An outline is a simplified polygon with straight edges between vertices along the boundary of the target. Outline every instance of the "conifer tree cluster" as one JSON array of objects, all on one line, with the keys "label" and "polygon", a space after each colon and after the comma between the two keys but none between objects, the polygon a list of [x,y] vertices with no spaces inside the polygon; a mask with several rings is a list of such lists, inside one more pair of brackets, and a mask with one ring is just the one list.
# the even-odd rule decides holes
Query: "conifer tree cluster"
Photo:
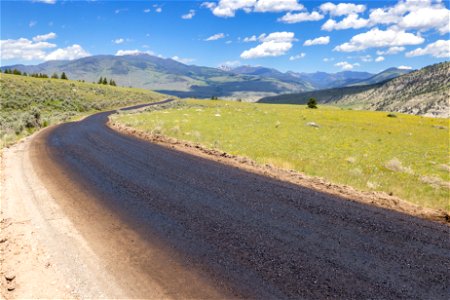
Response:
[{"label": "conifer tree cluster", "polygon": [[[9,69],[6,69],[2,72],[5,74],[20,75],[24,76],[28,76],[36,78],[49,78],[49,76],[47,74],[43,73],[32,73],[28,75],[26,72],[21,72],[20,70],[14,69],[13,70]],[[54,74],[50,77],[53,79],[61,79],[68,80],[68,78],[64,71],[59,77],[57,73],[52,73]]]},{"label": "conifer tree cluster", "polygon": [[108,84],[112,86],[116,86],[116,84],[114,80],[112,79],[109,80],[105,77],[100,77],[100,78],[97,83],[99,84],[108,85]]}]

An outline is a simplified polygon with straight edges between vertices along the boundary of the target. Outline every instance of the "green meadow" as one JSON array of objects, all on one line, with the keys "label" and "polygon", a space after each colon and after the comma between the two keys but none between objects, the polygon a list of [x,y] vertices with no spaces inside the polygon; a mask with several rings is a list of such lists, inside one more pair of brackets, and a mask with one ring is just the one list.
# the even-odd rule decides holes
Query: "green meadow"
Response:
[{"label": "green meadow", "polygon": [[0,133],[1,141],[0,148],[10,144],[42,127],[70,120],[74,118],[107,109],[119,108],[124,106],[155,101],[168,97],[148,90],[118,87],[66,80],[45,78],[35,78],[17,75],[1,74],[0,76]]},{"label": "green meadow", "polygon": [[182,140],[196,142],[209,148],[218,149],[236,155],[249,157],[260,164],[267,164],[286,169],[293,169],[308,175],[321,177],[331,182],[349,185],[364,191],[383,191],[425,207],[450,210],[449,195],[449,120],[401,114],[390,116],[385,112],[357,111],[319,105],[319,109],[309,109],[305,106],[291,105],[260,104],[218,101],[188,100],[166,109],[145,111],[140,113],[120,113],[112,117],[114,121],[143,131],[161,134]]}]

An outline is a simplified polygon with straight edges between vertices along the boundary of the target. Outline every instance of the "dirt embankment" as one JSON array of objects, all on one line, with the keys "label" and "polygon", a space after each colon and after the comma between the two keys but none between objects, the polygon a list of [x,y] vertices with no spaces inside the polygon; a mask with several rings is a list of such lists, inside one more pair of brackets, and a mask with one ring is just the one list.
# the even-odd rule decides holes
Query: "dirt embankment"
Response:
[{"label": "dirt embankment", "polygon": [[331,183],[321,178],[308,176],[293,170],[280,169],[270,165],[261,165],[248,158],[237,156],[221,151],[207,148],[199,144],[186,141],[181,141],[173,138],[141,131],[121,124],[109,121],[108,126],[124,134],[132,135],[157,144],[212,160],[258,174],[300,185],[333,195],[344,197],[351,201],[357,201],[362,203],[390,209],[422,218],[448,224],[450,224],[450,212],[422,207],[383,192],[368,192],[358,190],[350,186]]}]

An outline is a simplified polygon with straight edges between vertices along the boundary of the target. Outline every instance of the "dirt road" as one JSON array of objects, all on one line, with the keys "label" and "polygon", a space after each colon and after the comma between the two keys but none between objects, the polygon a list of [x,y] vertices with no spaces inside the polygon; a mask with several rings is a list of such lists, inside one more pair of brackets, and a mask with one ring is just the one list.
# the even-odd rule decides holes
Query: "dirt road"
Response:
[{"label": "dirt road", "polygon": [[156,298],[297,298],[318,299],[329,298],[364,299],[369,298],[446,299],[450,293],[450,230],[449,226],[350,201],[295,185],[275,180],[120,134],[105,125],[109,113],[100,113],[78,122],[65,124],[45,130],[28,140],[6,151],[2,185],[2,212],[8,226],[3,233],[11,235],[3,245],[5,271],[15,268],[17,285],[13,292],[1,291],[5,297]]}]

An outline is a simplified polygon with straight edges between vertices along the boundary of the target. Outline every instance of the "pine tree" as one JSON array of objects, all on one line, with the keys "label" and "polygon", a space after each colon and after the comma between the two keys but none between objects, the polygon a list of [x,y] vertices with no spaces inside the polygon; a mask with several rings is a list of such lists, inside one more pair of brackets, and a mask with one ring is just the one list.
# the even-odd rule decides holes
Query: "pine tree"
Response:
[{"label": "pine tree", "polygon": [[103,80],[102,84],[107,85],[108,83],[106,76]]},{"label": "pine tree", "polygon": [[114,86],[116,86],[116,84],[114,80],[112,78],[111,80],[110,78],[109,85]]},{"label": "pine tree", "polygon": [[68,78],[65,73],[66,72],[62,72],[61,77],[59,78],[66,80],[68,80]]},{"label": "pine tree", "polygon": [[56,73],[52,73],[54,74],[50,77],[54,79],[59,79],[58,74]]},{"label": "pine tree", "polygon": [[317,109],[317,102],[315,98],[310,98],[307,104],[308,108],[315,109]]},{"label": "pine tree", "polygon": [[21,71],[20,71],[16,69],[15,69],[11,72],[15,75],[22,75]]},{"label": "pine tree", "polygon": [[100,78],[97,83],[100,84],[104,83],[103,82],[103,77],[100,77]]}]

